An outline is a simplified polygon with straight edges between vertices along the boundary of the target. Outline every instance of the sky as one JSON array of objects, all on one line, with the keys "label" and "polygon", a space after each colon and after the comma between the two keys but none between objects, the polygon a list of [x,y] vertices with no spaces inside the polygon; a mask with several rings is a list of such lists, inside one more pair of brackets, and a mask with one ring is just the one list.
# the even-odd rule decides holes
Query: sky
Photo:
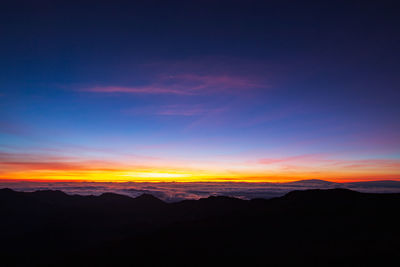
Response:
[{"label": "sky", "polygon": [[16,1],[0,4],[0,180],[119,182],[283,182],[307,179],[320,179],[338,182],[381,180],[400,180],[400,51],[400,21],[393,1],[126,1]]}]

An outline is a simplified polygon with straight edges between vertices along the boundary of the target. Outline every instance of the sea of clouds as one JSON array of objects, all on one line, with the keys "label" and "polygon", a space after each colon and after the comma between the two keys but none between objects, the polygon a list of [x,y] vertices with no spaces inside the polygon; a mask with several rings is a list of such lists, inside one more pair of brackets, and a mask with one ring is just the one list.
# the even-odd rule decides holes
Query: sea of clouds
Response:
[{"label": "sea of clouds", "polygon": [[235,197],[243,199],[262,198],[270,198],[282,196],[287,193],[294,190],[319,189],[342,188],[346,188],[361,192],[388,193],[400,193],[400,181],[380,181],[366,182],[344,183],[335,183],[318,180],[306,180],[297,182],[283,183],[246,183],[224,182],[210,182],[178,183],[174,182],[158,183],[138,183],[134,182],[118,183],[94,182],[16,182],[0,181],[0,188],[9,188],[19,191],[56,190],[60,190],[68,194],[91,195],[99,195],[106,192],[111,192],[136,197],[144,193],[151,194],[167,202],[173,202],[185,199],[196,199],[219,195]]}]

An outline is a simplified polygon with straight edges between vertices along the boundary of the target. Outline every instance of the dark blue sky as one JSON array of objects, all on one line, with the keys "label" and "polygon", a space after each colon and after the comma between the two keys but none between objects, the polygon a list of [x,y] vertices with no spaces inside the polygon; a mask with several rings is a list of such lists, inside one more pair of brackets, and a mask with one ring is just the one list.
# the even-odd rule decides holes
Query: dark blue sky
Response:
[{"label": "dark blue sky", "polygon": [[[11,1],[0,5],[0,148],[2,155],[0,170],[3,178],[21,177],[31,170],[50,178],[51,172],[71,170],[85,177],[88,165],[93,172],[116,166],[125,173],[117,175],[148,177],[142,173],[178,173],[184,177],[263,177],[273,180],[308,177],[334,179],[398,178],[400,166],[400,77],[400,23],[394,1]],[[76,165],[64,166],[65,161]]]}]

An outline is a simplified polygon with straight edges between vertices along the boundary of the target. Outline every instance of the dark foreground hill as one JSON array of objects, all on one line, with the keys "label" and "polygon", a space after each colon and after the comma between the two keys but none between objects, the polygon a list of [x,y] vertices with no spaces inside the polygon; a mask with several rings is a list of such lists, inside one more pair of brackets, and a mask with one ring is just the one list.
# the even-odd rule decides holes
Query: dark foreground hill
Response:
[{"label": "dark foreground hill", "polygon": [[135,198],[109,193],[98,196],[88,196],[68,195],[60,191],[15,192],[9,189],[0,189],[0,266],[175,266],[274,266],[278,265],[337,266],[388,266],[397,262],[400,249],[400,220],[399,216],[400,194],[368,194],[342,189],[294,191],[282,197],[268,200],[261,199],[243,200],[226,197],[213,197],[197,200],[187,200],[175,203],[166,203],[150,195],[145,195]]}]

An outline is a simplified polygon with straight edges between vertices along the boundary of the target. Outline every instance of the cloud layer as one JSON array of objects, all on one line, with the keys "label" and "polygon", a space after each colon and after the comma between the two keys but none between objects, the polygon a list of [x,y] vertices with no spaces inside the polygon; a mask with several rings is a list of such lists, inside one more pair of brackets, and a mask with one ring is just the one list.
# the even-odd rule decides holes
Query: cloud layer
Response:
[{"label": "cloud layer", "polygon": [[173,202],[185,199],[196,199],[219,195],[235,197],[245,199],[278,197],[294,190],[317,189],[346,188],[362,192],[387,193],[400,193],[400,181],[380,181],[345,183],[335,183],[318,180],[305,180],[303,181],[284,183],[249,183],[215,182],[185,183],[137,183],[131,182],[123,183],[81,182],[20,182],[0,181],[0,188],[10,188],[19,191],[54,190],[61,190],[69,194],[90,195],[99,195],[106,192],[111,192],[136,197],[144,193],[148,193],[168,202]]}]

